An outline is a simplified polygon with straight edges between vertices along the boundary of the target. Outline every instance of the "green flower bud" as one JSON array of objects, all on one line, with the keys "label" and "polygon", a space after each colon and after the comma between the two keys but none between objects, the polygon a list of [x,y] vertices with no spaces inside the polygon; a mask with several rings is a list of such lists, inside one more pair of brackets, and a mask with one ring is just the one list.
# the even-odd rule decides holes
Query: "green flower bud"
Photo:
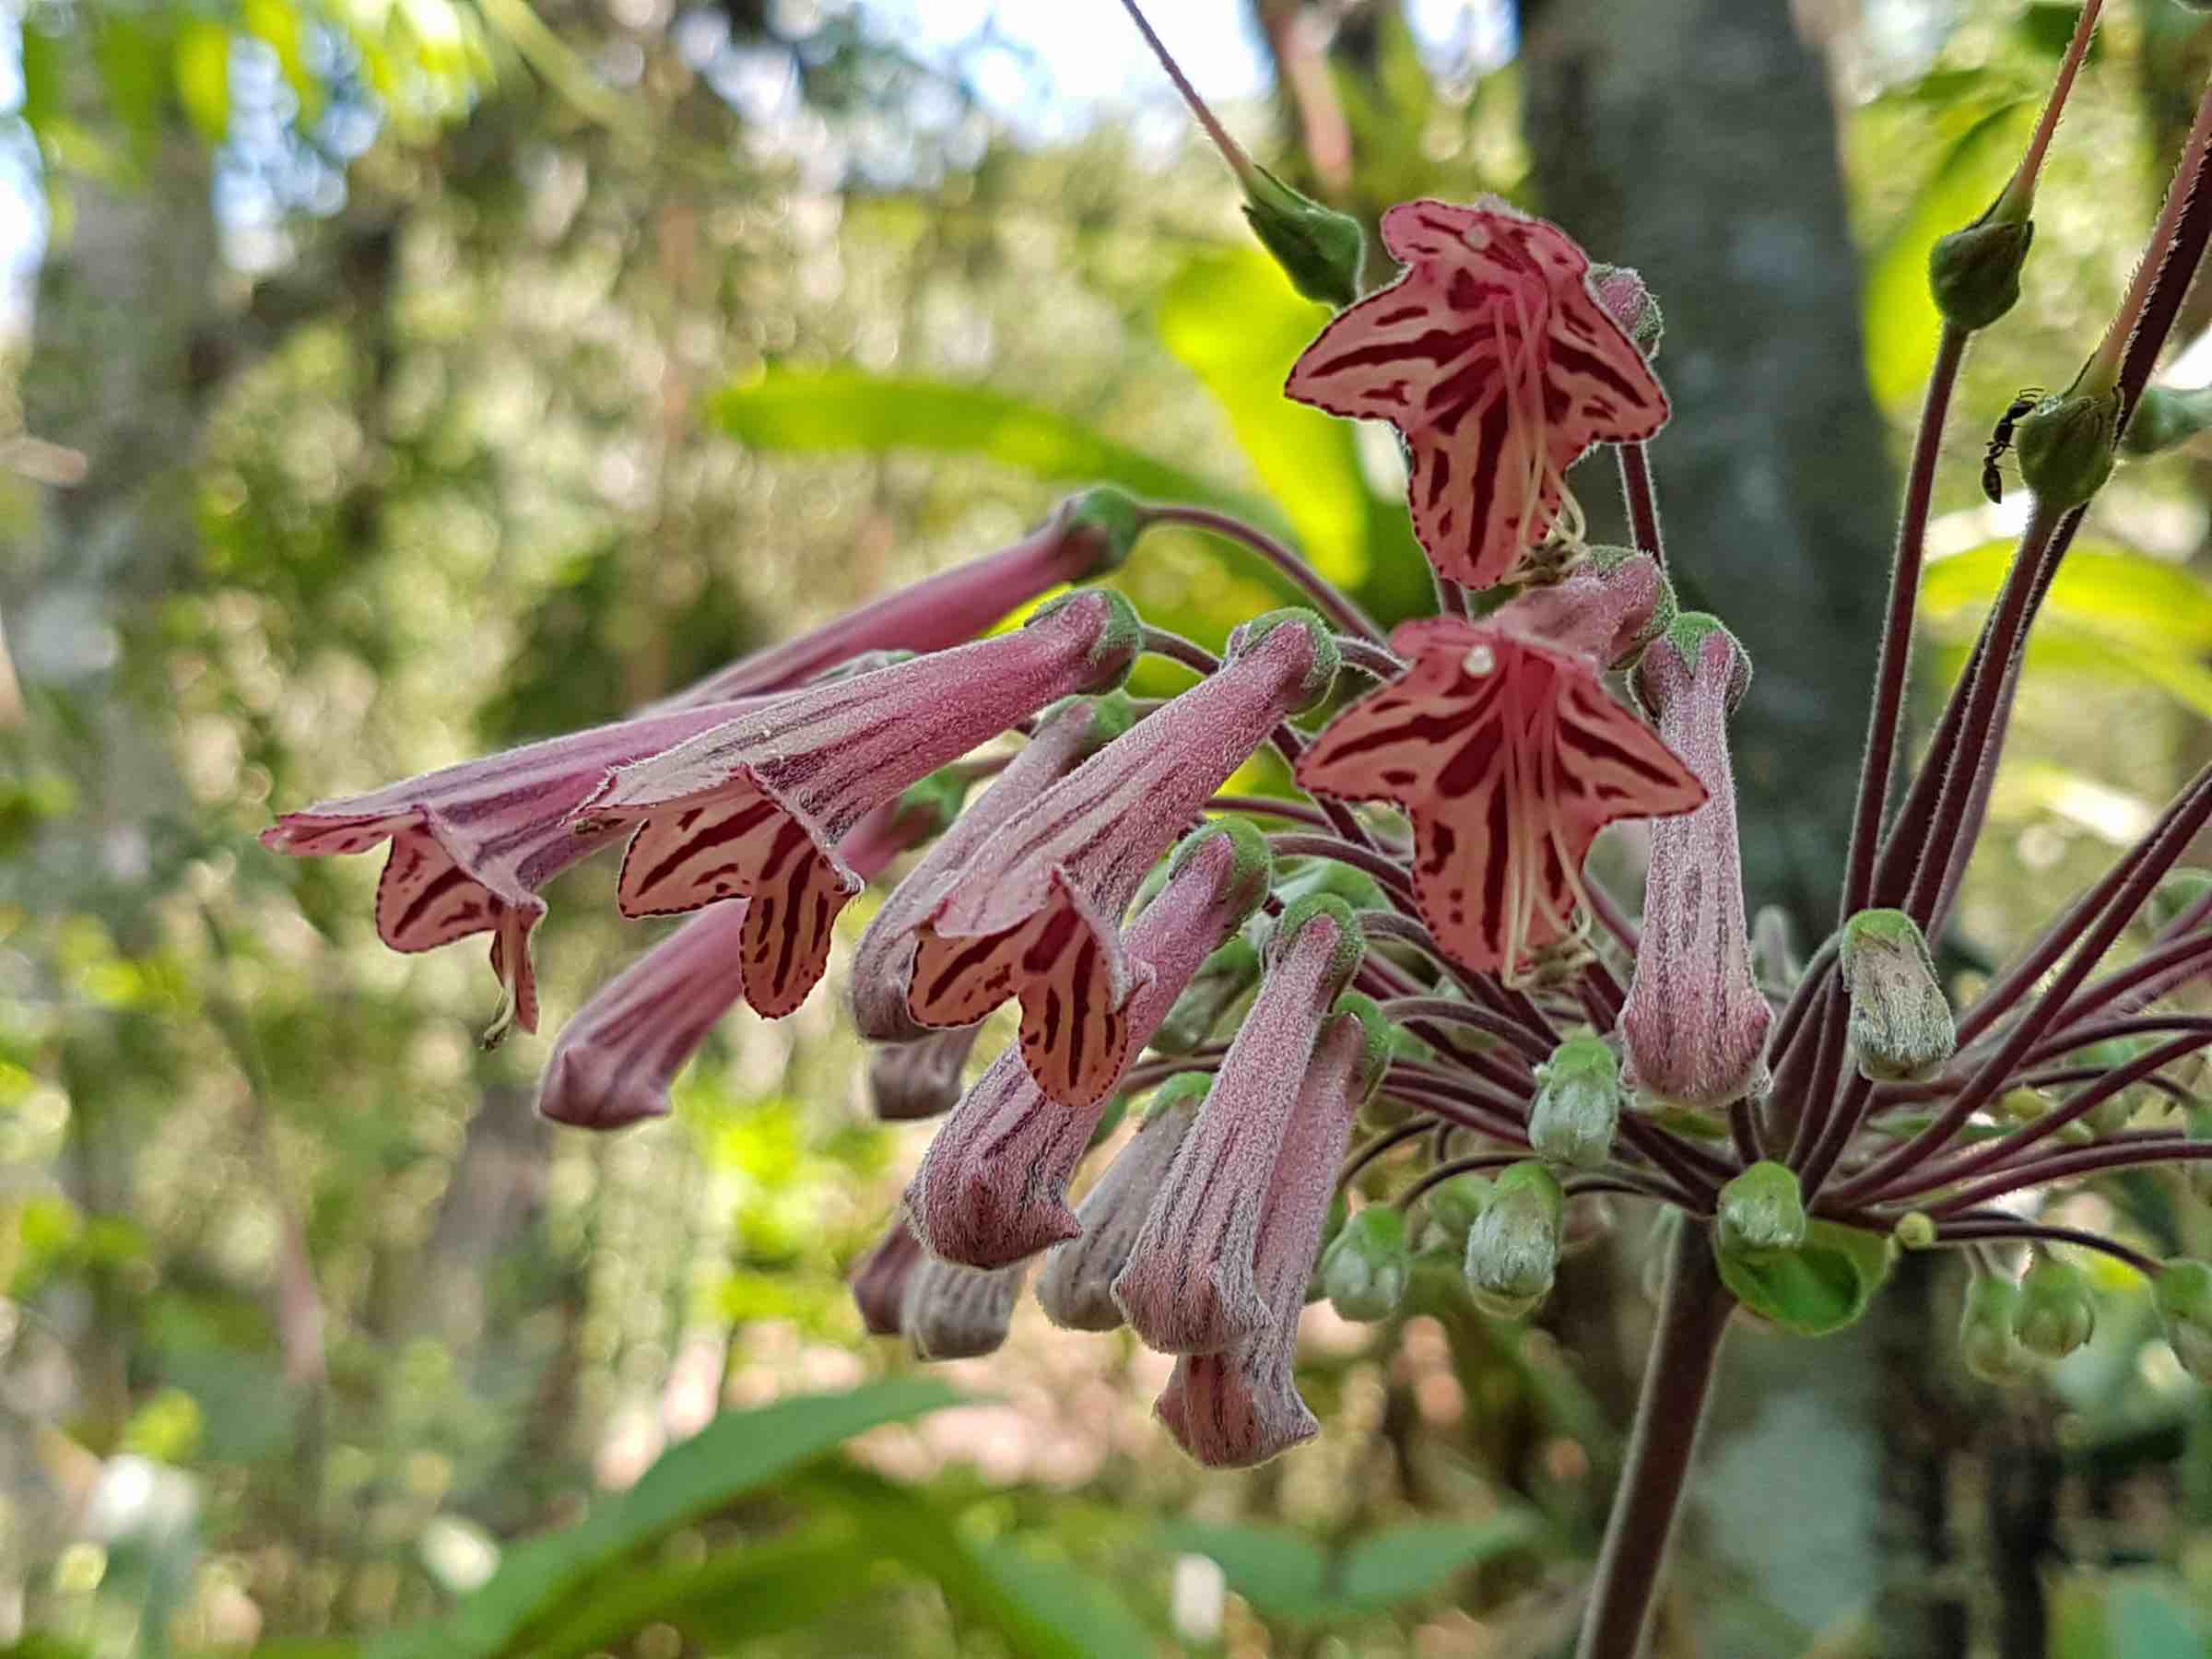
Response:
[{"label": "green flower bud", "polygon": [[1915,1210],[1907,1213],[1900,1218],[1893,1230],[1892,1237],[1901,1250],[1919,1251],[1933,1247],[1937,1241],[1938,1231],[1936,1222],[1926,1212]]},{"label": "green flower bud", "polygon": [[2121,439],[2122,448],[2133,455],[2147,456],[2172,448],[2212,429],[2212,385],[2184,390],[2153,385],[2142,393]]},{"label": "green flower bud", "polygon": [[2184,1369],[2200,1382],[2212,1382],[2212,1265],[2190,1259],[2168,1261],[2153,1282],[2154,1297],[2164,1323],[2167,1340]]},{"label": "green flower bud", "polygon": [[1221,1018],[1258,983],[1263,967],[1259,949],[1241,935],[1234,935],[1210,955],[1193,976],[1153,1036],[1150,1045],[1160,1053],[1187,1054],[1208,1041]]},{"label": "green flower bud", "polygon": [[1875,1080],[1923,1077],[1949,1059],[1957,1046],[1953,1015],[1937,979],[1931,953],[1918,925],[1901,910],[1870,910],[1858,912],[1846,923],[1841,936],[1839,970],[1850,1000],[1849,1032],[1860,1072]]},{"label": "green flower bud", "polygon": [[2001,1385],[2020,1382],[2034,1373],[2034,1359],[2014,1335],[2021,1288],[2009,1277],[1989,1274],[1975,1274],[1968,1285],[1959,1334],[1959,1351],[1971,1373],[1983,1381]]},{"label": "green flower bud", "polygon": [[2033,240],[2034,227],[2030,218],[1999,218],[1994,206],[1980,221],[1938,239],[1930,253],[1930,287],[1938,310],[1950,324],[1970,330],[1985,328],[2009,312],[2018,300],[2020,274]]},{"label": "green flower bud", "polygon": [[1240,174],[1247,194],[1242,211],[1256,238],[1286,273],[1296,290],[1306,298],[1341,309],[1356,301],[1361,291],[1367,240],[1359,220],[1315,202],[1287,184],[1264,167],[1254,163]]},{"label": "green flower bud", "polygon": [[2096,1324],[2096,1306],[2086,1277],[2071,1265],[2047,1253],[2041,1253],[2022,1282],[2015,1313],[2014,1333],[2021,1346],[2039,1358],[2061,1359],[2090,1339]]},{"label": "green flower bud", "polygon": [[1093,578],[1119,569],[1126,560],[1146,526],[1146,508],[1136,499],[1112,486],[1096,486],[1064,500],[1056,510],[1053,521],[1065,535],[1078,535],[1096,544],[1096,553],[1087,574]]},{"label": "green flower bud", "polygon": [[1430,1189],[1422,1199],[1428,1218],[1454,1248],[1455,1257],[1465,1252],[1468,1235],[1489,1203],[1494,1187],[1491,1180],[1471,1171],[1455,1175]]},{"label": "green flower bud", "polygon": [[2101,393],[2069,392],[2046,398],[2016,425],[2015,447],[2023,481],[2035,492],[2040,506],[2061,512],[2083,505],[2096,494],[2112,472],[2122,396],[2116,387]]},{"label": "green flower bud", "polygon": [[2212,872],[2192,867],[2183,867],[2170,872],[2158,885],[2146,905],[2145,915],[2152,929],[2161,931],[2171,926],[2212,894]]},{"label": "green flower bud", "polygon": [[1227,655],[1231,661],[1253,650],[1280,628],[1296,627],[1304,629],[1312,645],[1312,660],[1298,700],[1288,712],[1296,715],[1318,707],[1331,694],[1341,667],[1341,653],[1333,632],[1317,612],[1302,607],[1287,607],[1262,614],[1235,628],[1227,642]]},{"label": "green flower bud", "polygon": [[[2078,1121],[2095,1136],[2110,1135],[2124,1130],[2151,1100],[2149,1086],[2138,1083],[2106,1098]],[[2109,1073],[2123,1068],[2155,1045],[2149,1038],[2114,1038],[2101,1041],[2071,1052],[2066,1057],[2068,1065],[2093,1066]]]},{"label": "green flower bud", "polygon": [[1350,1015],[1361,1023],[1364,1046],[1351,1082],[1351,1093],[1366,1103],[1376,1098],[1395,1046],[1398,1027],[1385,1016],[1375,999],[1359,992],[1346,991],[1337,997],[1331,1013],[1338,1016]]},{"label": "green flower bud", "polygon": [[1124,594],[1108,588],[1078,587],[1047,601],[1033,611],[1023,626],[1033,626],[1080,600],[1095,599],[1106,602],[1110,618],[1088,654],[1098,677],[1085,688],[1093,693],[1108,692],[1122,686],[1141,651],[1144,625],[1134,605]]},{"label": "green flower bud", "polygon": [[1722,1251],[1754,1260],[1768,1259],[1797,1248],[1805,1241],[1807,1220],[1796,1172],[1778,1162],[1764,1160],[1754,1163],[1722,1187],[1717,1197],[1717,1244]]},{"label": "green flower bud", "polygon": [[1285,909],[1279,919],[1265,953],[1269,959],[1277,959],[1288,953],[1300,934],[1318,918],[1326,917],[1335,927],[1335,944],[1327,975],[1335,992],[1341,994],[1359,968],[1365,952],[1364,932],[1347,906],[1334,895],[1313,895]]},{"label": "green flower bud", "polygon": [[1529,1111],[1530,1146],[1543,1158],[1585,1169],[1602,1166],[1608,1157],[1621,1106],[1622,1089],[1618,1059],[1609,1045],[1596,1035],[1586,1034],[1567,1039],[1556,1047],[1547,1062],[1535,1068],[1538,1088]]},{"label": "green flower bud", "polygon": [[1564,1197],[1558,1182],[1544,1164],[1530,1159],[1509,1167],[1496,1180],[1491,1200],[1469,1232],[1465,1259],[1465,1276],[1477,1306],[1497,1317],[1516,1317],[1529,1311],[1550,1291],[1559,1254]]},{"label": "green flower bud", "polygon": [[1405,1214],[1390,1203],[1369,1204],[1353,1215],[1321,1259],[1322,1286],[1336,1313],[1348,1320],[1370,1323],[1386,1318],[1397,1309],[1403,1298],[1412,1261]]}]

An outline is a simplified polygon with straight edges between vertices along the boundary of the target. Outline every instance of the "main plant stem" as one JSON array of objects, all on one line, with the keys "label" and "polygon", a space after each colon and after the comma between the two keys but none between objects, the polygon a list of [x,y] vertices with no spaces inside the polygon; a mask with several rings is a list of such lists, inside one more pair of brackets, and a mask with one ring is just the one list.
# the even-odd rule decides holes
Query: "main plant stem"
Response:
[{"label": "main plant stem", "polygon": [[1687,1219],[1676,1231],[1630,1448],[1601,1549],[1577,1659],[1632,1659],[1641,1648],[1695,1448],[1734,1299],[1718,1279],[1707,1229]]}]

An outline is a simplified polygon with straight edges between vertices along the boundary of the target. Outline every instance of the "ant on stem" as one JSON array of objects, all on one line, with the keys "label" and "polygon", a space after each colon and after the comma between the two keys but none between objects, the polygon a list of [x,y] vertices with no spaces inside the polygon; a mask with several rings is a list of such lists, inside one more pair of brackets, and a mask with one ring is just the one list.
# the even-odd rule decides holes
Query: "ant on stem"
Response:
[{"label": "ant on stem", "polygon": [[2012,446],[2015,426],[2045,395],[2043,387],[2025,388],[2017,394],[1994,428],[1983,459],[1981,482],[1983,493],[1992,504],[2002,504],[2003,479],[1999,465],[2000,459]]}]

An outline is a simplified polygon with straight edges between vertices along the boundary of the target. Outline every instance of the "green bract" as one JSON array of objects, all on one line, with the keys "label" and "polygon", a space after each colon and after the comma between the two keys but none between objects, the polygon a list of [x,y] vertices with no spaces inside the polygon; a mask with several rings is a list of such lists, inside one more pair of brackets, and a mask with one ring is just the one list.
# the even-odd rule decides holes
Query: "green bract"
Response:
[{"label": "green bract", "polygon": [[1818,1219],[1807,1222],[1804,1241],[1794,1249],[1759,1255],[1719,1247],[1716,1236],[1715,1260],[1724,1283],[1752,1312],[1798,1335],[1818,1336],[1844,1328],[1861,1317],[1889,1271],[1890,1249],[1888,1238]]},{"label": "green bract", "polygon": [[1355,1213],[1321,1257],[1321,1283],[1335,1310],[1347,1320],[1371,1322],[1386,1318],[1397,1309],[1404,1295],[1412,1261],[1405,1214],[1390,1204],[1370,1204]]}]

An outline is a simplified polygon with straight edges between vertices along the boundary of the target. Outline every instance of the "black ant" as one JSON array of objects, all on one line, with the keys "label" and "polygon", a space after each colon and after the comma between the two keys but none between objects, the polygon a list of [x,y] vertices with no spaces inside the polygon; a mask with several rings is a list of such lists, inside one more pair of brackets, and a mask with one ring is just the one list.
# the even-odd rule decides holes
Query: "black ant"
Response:
[{"label": "black ant", "polygon": [[2045,394],[2041,387],[2030,387],[2021,391],[2009,405],[1994,429],[1984,457],[1982,474],[1982,488],[1992,504],[2002,504],[2003,479],[1999,465],[2000,458],[2011,448],[2016,424],[2030,412]]}]

